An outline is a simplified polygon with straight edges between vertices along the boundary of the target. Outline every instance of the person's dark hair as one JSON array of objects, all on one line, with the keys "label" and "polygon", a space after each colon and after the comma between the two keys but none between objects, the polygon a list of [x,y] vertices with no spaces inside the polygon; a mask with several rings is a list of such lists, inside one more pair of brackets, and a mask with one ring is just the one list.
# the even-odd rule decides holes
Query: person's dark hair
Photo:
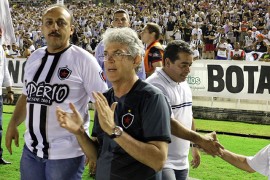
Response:
[{"label": "person's dark hair", "polygon": [[67,11],[70,15],[71,19],[70,17],[70,23],[72,26],[74,19],[73,14],[66,6],[59,4],[56,4],[52,5],[46,8],[43,12],[42,17],[42,22],[43,20],[44,15],[48,13],[48,11],[49,11],[56,8],[62,8]]},{"label": "person's dark hair", "polygon": [[115,11],[114,11],[113,15],[113,19],[114,19],[114,15],[120,13],[126,14],[128,21],[130,21],[129,15],[127,11],[123,9],[119,9]]},{"label": "person's dark hair", "polygon": [[162,31],[161,30],[160,26],[158,24],[154,23],[150,22],[152,23],[147,23],[146,25],[146,29],[148,29],[149,33],[153,33],[154,31],[155,35],[155,39],[158,40],[161,38]]},{"label": "person's dark hair", "polygon": [[163,62],[163,66],[166,58],[167,58],[171,59],[169,60],[174,63],[175,61],[179,59],[179,53],[186,53],[192,55],[193,55],[193,53],[192,49],[191,49],[189,44],[184,41],[180,40],[174,40],[170,42],[169,42],[166,47],[164,51]]}]

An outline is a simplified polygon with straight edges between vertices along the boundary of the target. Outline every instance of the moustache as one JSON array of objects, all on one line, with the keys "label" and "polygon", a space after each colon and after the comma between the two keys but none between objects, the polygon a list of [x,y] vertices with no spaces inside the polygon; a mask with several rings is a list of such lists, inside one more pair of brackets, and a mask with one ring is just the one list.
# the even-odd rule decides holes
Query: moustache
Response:
[{"label": "moustache", "polygon": [[60,37],[61,35],[61,34],[57,32],[53,32],[47,35],[50,35],[48,36]]}]

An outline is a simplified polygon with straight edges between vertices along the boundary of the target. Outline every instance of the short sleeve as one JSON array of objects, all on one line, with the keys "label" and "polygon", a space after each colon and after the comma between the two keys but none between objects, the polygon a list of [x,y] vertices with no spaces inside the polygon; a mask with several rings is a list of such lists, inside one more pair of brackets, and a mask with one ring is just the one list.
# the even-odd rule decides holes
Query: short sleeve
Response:
[{"label": "short sleeve", "polygon": [[162,50],[155,47],[152,47],[149,52],[148,57],[149,64],[150,63],[152,64],[156,62],[162,61]]},{"label": "short sleeve", "polygon": [[257,153],[256,155],[251,157],[247,157],[247,162],[251,168],[263,175],[268,176],[270,176],[270,145],[268,145]]},{"label": "short sleeve", "polygon": [[143,122],[142,120],[142,125],[145,139],[148,141],[165,141],[170,142],[170,120],[171,112],[170,107],[164,95],[160,93],[161,94],[155,94],[153,95],[145,101],[144,108],[145,106],[142,116]]}]

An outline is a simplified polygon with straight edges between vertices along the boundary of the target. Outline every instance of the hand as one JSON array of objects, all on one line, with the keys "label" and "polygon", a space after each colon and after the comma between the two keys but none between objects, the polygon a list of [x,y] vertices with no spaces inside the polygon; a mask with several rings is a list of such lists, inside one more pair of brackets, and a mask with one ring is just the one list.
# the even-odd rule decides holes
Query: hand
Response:
[{"label": "hand", "polygon": [[91,177],[95,177],[96,171],[96,161],[89,161],[89,176]]},{"label": "hand", "polygon": [[118,102],[115,102],[109,107],[107,100],[102,93],[97,92],[93,92],[93,96],[95,100],[95,102],[94,104],[98,114],[99,123],[104,132],[105,132],[109,135],[111,135],[114,127],[115,127],[114,117],[114,113],[117,103]]},{"label": "hand", "polygon": [[191,162],[191,166],[194,168],[196,168],[200,165],[201,159],[200,154],[198,149],[194,147],[192,147],[192,158],[193,158]]},{"label": "hand", "polygon": [[16,147],[19,147],[19,134],[16,124],[15,125],[14,121],[11,120],[8,126],[6,134],[6,147],[10,154],[12,154],[12,150],[11,146],[12,144],[12,140],[14,140]]},{"label": "hand", "polygon": [[65,128],[66,129],[70,132],[76,135],[80,133],[82,131],[84,131],[82,127],[83,121],[83,120],[80,114],[75,107],[73,103],[71,103],[69,104],[71,111],[72,109],[72,113],[69,113],[64,111],[59,107],[57,107],[56,114],[58,121],[61,127]]},{"label": "hand", "polygon": [[203,138],[201,142],[197,144],[206,152],[206,153],[212,155],[214,158],[216,155],[220,157],[221,155],[222,157],[223,153],[222,149],[224,149],[224,148],[218,141],[216,134],[216,132],[212,132],[212,133],[207,134],[204,136],[201,137]]}]

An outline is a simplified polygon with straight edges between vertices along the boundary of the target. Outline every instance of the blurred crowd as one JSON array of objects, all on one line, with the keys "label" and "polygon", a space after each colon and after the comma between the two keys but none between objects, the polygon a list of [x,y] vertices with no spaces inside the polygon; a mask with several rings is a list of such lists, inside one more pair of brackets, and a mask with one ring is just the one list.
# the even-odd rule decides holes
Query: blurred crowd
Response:
[{"label": "blurred crowd", "polygon": [[[194,59],[223,59],[244,60],[246,53],[254,51],[266,53],[270,52],[269,44],[270,36],[270,19],[268,5],[268,1],[264,0],[231,0],[227,1],[217,0],[206,0],[202,1],[194,0],[189,0],[185,1],[179,0],[155,0],[143,1],[132,1],[132,3],[121,3],[112,1],[108,3],[97,3],[93,1],[78,1],[64,4],[73,12],[74,18],[75,31],[71,39],[72,43],[82,47],[93,54],[96,46],[101,39],[101,35],[111,24],[113,11],[120,8],[127,10],[130,16],[131,26],[139,33],[147,22],[156,22],[162,28],[162,37],[160,40],[164,46],[172,39],[181,39],[189,43],[194,51]],[[12,16],[16,39],[16,43],[10,44],[3,44],[7,57],[23,57],[27,58],[35,49],[46,45],[46,41],[42,35],[40,27],[42,22],[40,18],[42,10],[55,1],[43,1],[34,5],[12,4],[10,9]]]}]

